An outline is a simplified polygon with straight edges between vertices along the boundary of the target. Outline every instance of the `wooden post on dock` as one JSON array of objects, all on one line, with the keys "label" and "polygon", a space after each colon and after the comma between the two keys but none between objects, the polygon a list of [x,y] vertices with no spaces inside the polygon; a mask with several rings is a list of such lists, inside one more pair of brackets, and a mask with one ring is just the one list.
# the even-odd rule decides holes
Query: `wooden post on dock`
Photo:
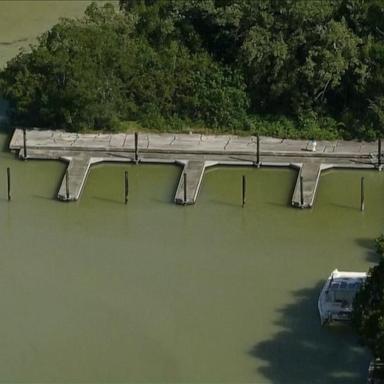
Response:
[{"label": "wooden post on dock", "polygon": [[23,155],[23,159],[26,159],[27,157],[27,141],[26,132],[26,128],[23,128],[23,147],[24,151]]},{"label": "wooden post on dock", "polygon": [[134,135],[134,143],[135,147],[134,149],[135,153],[134,154],[134,158],[135,164],[138,164],[139,160],[138,149],[138,132],[135,132]]},{"label": "wooden post on dock", "polygon": [[257,136],[257,159],[256,163],[257,167],[260,167],[260,137],[258,133]]},{"label": "wooden post on dock", "polygon": [[303,176],[300,176],[300,200],[301,208],[304,208],[304,199],[303,182]]},{"label": "wooden post on dock", "polygon": [[183,201],[184,205],[187,204],[187,176],[186,172],[184,172],[183,177],[183,185],[184,189],[183,187],[184,194]]},{"label": "wooden post on dock", "polygon": [[364,177],[361,177],[361,193],[360,210],[363,211],[365,210],[365,202],[364,185],[364,179],[365,181]]},{"label": "wooden post on dock", "polygon": [[125,171],[125,204],[129,203],[128,202],[128,171]]},{"label": "wooden post on dock", "polygon": [[378,166],[380,170],[382,163],[382,150],[381,141],[381,137],[379,137],[378,140]]},{"label": "wooden post on dock", "polygon": [[11,182],[10,167],[7,167],[7,187],[8,197],[8,201],[12,200],[11,199]]},{"label": "wooden post on dock", "polygon": [[242,207],[244,207],[246,202],[246,177],[244,174],[242,177]]},{"label": "wooden post on dock", "polygon": [[68,201],[70,196],[69,191],[69,173],[67,169],[66,172],[65,176],[66,188],[66,198]]}]

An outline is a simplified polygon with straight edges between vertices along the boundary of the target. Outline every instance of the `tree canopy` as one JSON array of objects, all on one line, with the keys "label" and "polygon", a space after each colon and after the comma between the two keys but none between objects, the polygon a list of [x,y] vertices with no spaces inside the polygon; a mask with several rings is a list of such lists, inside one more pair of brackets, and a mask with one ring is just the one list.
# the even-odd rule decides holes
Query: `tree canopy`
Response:
[{"label": "tree canopy", "polygon": [[193,123],[215,128],[257,130],[262,133],[294,136],[353,137],[373,139],[384,131],[384,0],[172,0],[120,0],[120,12],[108,4],[102,7],[92,4],[80,20],[63,20],[42,36],[30,52],[23,52],[11,61],[0,75],[0,93],[10,102],[13,121],[23,124],[75,129],[114,129],[121,121],[136,120],[148,128],[176,129]]},{"label": "tree canopy", "polygon": [[384,235],[377,240],[377,250],[381,257],[380,263],[374,267],[370,269],[367,279],[355,298],[353,306],[353,325],[364,342],[370,349],[375,357],[384,362],[384,259],[383,255],[384,249]]}]

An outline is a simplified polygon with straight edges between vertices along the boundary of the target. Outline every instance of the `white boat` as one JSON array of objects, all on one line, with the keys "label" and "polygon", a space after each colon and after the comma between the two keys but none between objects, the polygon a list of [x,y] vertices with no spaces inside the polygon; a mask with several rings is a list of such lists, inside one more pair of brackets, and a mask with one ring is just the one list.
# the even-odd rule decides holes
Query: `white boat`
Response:
[{"label": "white boat", "polygon": [[334,321],[348,321],[351,317],[353,300],[356,294],[367,277],[367,273],[363,272],[343,272],[336,269],[330,275],[321,292],[318,301],[318,306],[321,322],[322,325]]}]

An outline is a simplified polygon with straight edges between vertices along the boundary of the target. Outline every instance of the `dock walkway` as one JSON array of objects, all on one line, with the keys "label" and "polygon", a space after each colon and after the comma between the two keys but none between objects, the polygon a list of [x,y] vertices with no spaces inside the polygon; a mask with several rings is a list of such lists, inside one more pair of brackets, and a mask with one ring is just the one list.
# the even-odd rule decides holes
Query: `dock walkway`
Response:
[{"label": "dock walkway", "polygon": [[312,206],[315,198],[315,194],[317,190],[317,186],[319,182],[321,171],[327,166],[318,159],[309,159],[304,163],[300,164],[298,176],[295,187],[292,200],[292,205],[298,207],[304,208]]},{"label": "dock walkway", "polygon": [[[175,195],[175,202],[181,204],[195,204],[206,167],[216,165],[289,167],[298,168],[298,176],[292,199],[292,206],[308,208],[313,206],[321,172],[328,168],[381,169],[381,164],[378,160],[378,142],[371,143],[352,141],[318,141],[315,152],[309,151],[310,143],[305,140],[286,140],[260,136],[260,163],[257,165],[257,140],[255,136],[243,137],[228,135],[175,134],[139,134],[136,148],[134,134],[81,134],[58,131],[31,129],[25,131],[25,137],[22,129],[15,129],[9,146],[11,150],[17,152],[21,158],[34,159],[51,159],[67,161],[68,184],[65,176],[58,192],[58,199],[63,200],[75,200],[79,199],[91,165],[102,162],[136,162],[136,154],[140,163],[172,163],[184,165]],[[186,175],[187,185],[184,191],[184,175]]]}]

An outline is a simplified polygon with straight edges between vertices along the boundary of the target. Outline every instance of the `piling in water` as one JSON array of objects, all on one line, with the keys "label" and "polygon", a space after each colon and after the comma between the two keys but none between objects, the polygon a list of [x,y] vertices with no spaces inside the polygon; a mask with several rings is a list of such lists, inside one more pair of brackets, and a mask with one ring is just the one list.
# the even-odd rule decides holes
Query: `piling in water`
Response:
[{"label": "piling in water", "polygon": [[184,190],[184,194],[183,201],[184,205],[187,204],[187,175],[185,172],[183,175],[183,179],[184,183],[183,184]]},{"label": "piling in water", "polygon": [[300,204],[302,209],[304,206],[304,199],[303,182],[303,176],[300,176]]},{"label": "piling in water", "polygon": [[381,137],[379,137],[378,140],[378,167],[380,168],[382,164],[382,152],[381,141]]},{"label": "piling in water", "polygon": [[135,164],[138,164],[139,160],[138,147],[138,134],[139,133],[135,132],[134,137],[134,146],[135,144],[134,150],[135,154],[134,152],[134,158]]},{"label": "piling in water", "polygon": [[23,158],[26,159],[27,157],[27,143],[26,130],[27,129],[23,128],[23,151],[24,149]]},{"label": "piling in water", "polygon": [[66,198],[68,201],[70,196],[69,193],[69,173],[67,169],[66,172],[65,176],[66,188]]},{"label": "piling in water", "polygon": [[12,200],[11,199],[11,180],[10,169],[11,168],[7,167],[7,189],[8,201]]},{"label": "piling in water", "polygon": [[242,207],[244,207],[246,202],[246,177],[244,174],[242,177]]},{"label": "piling in water", "polygon": [[128,187],[128,171],[125,171],[125,204],[129,203],[128,202],[128,190],[129,192]]},{"label": "piling in water", "polygon": [[365,185],[364,181],[365,181],[364,177],[361,177],[361,193],[360,206],[360,210],[363,211],[365,210],[365,195],[364,191]]},{"label": "piling in water", "polygon": [[258,133],[257,136],[257,153],[256,164],[259,168],[260,164],[260,137]]}]

